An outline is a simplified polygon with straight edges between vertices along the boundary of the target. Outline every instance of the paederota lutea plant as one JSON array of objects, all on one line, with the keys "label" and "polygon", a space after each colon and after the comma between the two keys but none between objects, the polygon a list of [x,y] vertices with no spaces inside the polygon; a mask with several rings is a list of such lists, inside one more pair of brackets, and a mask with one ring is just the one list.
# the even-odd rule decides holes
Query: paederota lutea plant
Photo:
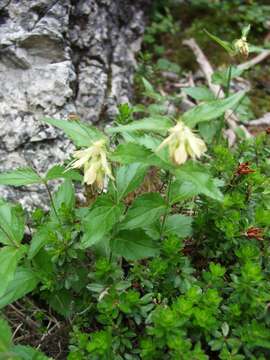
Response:
[{"label": "paederota lutea plant", "polygon": [[[0,184],[18,186],[41,184],[47,189],[51,210],[35,209],[29,221],[20,206],[0,200],[0,307],[4,312],[6,306],[26,296],[32,296],[49,305],[60,318],[68,319],[70,335],[68,360],[173,359],[197,360],[212,359],[270,359],[269,276],[269,234],[270,216],[269,165],[270,141],[267,133],[246,140],[231,149],[219,135],[210,137],[202,126],[221,120],[227,110],[236,108],[245,96],[244,91],[229,95],[225,98],[205,101],[176,118],[164,115],[161,104],[162,98],[145,79],[146,93],[159,104],[135,108],[123,104],[114,123],[102,130],[81,121],[47,119],[43,121],[60,129],[73,141],[77,149],[66,164],[56,165],[42,175],[32,168],[17,169],[0,175]],[[11,338],[11,330],[3,318],[0,322],[0,353],[8,359],[47,359],[39,351],[24,345],[14,345]],[[82,203],[76,196],[76,191],[82,191],[85,186],[86,201]],[[50,182],[63,179],[57,190],[52,193]],[[30,240],[24,234],[26,223],[31,230]]]}]

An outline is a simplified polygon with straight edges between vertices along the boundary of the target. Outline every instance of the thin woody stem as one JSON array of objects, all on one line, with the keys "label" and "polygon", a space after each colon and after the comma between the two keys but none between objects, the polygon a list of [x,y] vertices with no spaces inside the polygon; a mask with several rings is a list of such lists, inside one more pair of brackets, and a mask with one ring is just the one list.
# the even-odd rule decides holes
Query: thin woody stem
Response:
[{"label": "thin woody stem", "polygon": [[166,205],[167,203],[166,211],[162,220],[161,228],[160,233],[160,237],[164,236],[163,235],[165,225],[166,221],[167,218],[169,213],[170,207],[170,194],[171,190],[172,176],[173,175],[169,174],[168,187],[167,186],[166,199]]}]

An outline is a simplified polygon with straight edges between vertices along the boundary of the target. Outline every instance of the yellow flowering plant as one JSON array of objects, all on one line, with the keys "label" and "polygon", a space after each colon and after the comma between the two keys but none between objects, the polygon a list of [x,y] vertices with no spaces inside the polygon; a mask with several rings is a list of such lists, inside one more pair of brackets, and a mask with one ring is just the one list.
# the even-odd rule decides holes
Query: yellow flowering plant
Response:
[{"label": "yellow flowering plant", "polygon": [[104,139],[94,141],[92,145],[85,149],[76,151],[72,154],[75,159],[68,165],[66,172],[70,169],[78,169],[82,168],[84,173],[84,177],[83,182],[88,185],[96,184],[99,189],[103,189],[105,179],[108,178],[114,180],[112,173],[110,164],[107,157],[108,153],[106,147],[106,140]]},{"label": "yellow flowering plant", "polygon": [[[60,128],[72,141],[76,148],[67,164],[55,165],[44,175],[29,167],[0,174],[0,185],[25,186],[33,184],[45,185],[52,210],[41,215],[37,212],[36,218],[40,221],[28,243],[23,242],[25,219],[21,210],[6,202],[0,202],[0,263],[6,264],[1,272],[0,297],[0,309],[15,301],[38,288],[42,289],[45,299],[64,316],[68,317],[74,314],[73,303],[77,312],[84,311],[80,306],[78,299],[82,298],[87,299],[91,285],[88,289],[89,260],[101,256],[110,264],[120,264],[123,258],[132,265],[142,259],[158,257],[165,241],[170,238],[181,239],[192,235],[192,217],[180,211],[183,199],[211,198],[215,202],[223,202],[223,195],[220,188],[223,183],[211,175],[204,160],[207,147],[199,132],[201,123],[207,124],[238,104],[245,94],[240,92],[225,99],[218,99],[202,103],[181,115],[181,119],[155,113],[138,120],[133,118],[134,110],[125,111],[122,120],[120,114],[112,125],[102,130],[78,120],[74,121],[53,119],[43,119],[46,124]],[[104,287],[98,287],[97,303],[106,301],[114,282],[110,282]],[[85,189],[85,202],[81,203],[81,197],[75,192],[77,182],[91,187]],[[56,192],[52,193],[51,180],[62,180]],[[121,279],[117,286],[125,289],[126,283]],[[27,286],[20,286],[20,281],[27,281]],[[145,84],[149,89],[149,85],[145,79]],[[66,305],[66,299],[71,301]]]},{"label": "yellow flowering plant", "polygon": [[176,125],[168,130],[170,135],[160,144],[157,150],[158,151],[168,145],[169,150],[169,154],[171,159],[175,164],[180,165],[185,163],[189,157],[193,159],[200,158],[204,154],[207,149],[204,141],[192,132],[192,130],[181,121],[178,121]]}]

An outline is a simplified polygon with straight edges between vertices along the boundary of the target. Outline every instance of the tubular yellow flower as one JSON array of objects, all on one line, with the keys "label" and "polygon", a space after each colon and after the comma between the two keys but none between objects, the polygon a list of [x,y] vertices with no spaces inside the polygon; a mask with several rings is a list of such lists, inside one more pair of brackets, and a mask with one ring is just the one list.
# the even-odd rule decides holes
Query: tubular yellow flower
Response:
[{"label": "tubular yellow flower", "polygon": [[161,143],[157,150],[158,151],[164,147],[168,145],[170,157],[174,163],[180,165],[186,162],[189,156],[194,159],[199,157],[207,150],[206,146],[203,140],[193,133],[191,129],[185,125],[182,121],[179,121],[176,126],[173,127],[168,130],[170,135]]},{"label": "tubular yellow flower", "polygon": [[114,180],[111,170],[110,164],[107,159],[106,140],[102,139],[95,142],[89,147],[83,150],[75,151],[73,155],[75,159],[68,166],[67,170],[72,169],[83,168],[84,172],[84,182],[88,185],[93,185],[95,182],[98,188],[102,189],[104,185],[104,178],[108,177]]},{"label": "tubular yellow flower", "polygon": [[243,57],[247,58],[249,54],[249,46],[246,37],[243,37],[235,41],[234,45],[236,52],[243,56]]}]

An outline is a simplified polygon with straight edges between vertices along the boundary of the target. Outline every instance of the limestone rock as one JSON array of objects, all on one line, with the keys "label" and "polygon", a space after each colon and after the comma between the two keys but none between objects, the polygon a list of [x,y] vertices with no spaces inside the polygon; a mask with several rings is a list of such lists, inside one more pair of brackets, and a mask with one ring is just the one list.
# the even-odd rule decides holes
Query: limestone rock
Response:
[{"label": "limestone rock", "polygon": [[[43,173],[51,166],[67,159],[74,146],[59,131],[42,123],[41,119],[45,116],[67,119],[69,113],[75,112],[84,120],[89,122],[110,121],[116,113],[118,104],[129,101],[132,94],[132,81],[135,65],[135,53],[139,50],[141,37],[145,26],[145,11],[149,5],[148,1],[114,0],[0,0],[0,155],[0,172],[22,166],[35,166],[38,171]],[[27,208],[43,205],[47,198],[42,188],[36,186],[31,188],[17,189],[6,187],[0,189],[0,196],[14,200],[18,200]]]}]

